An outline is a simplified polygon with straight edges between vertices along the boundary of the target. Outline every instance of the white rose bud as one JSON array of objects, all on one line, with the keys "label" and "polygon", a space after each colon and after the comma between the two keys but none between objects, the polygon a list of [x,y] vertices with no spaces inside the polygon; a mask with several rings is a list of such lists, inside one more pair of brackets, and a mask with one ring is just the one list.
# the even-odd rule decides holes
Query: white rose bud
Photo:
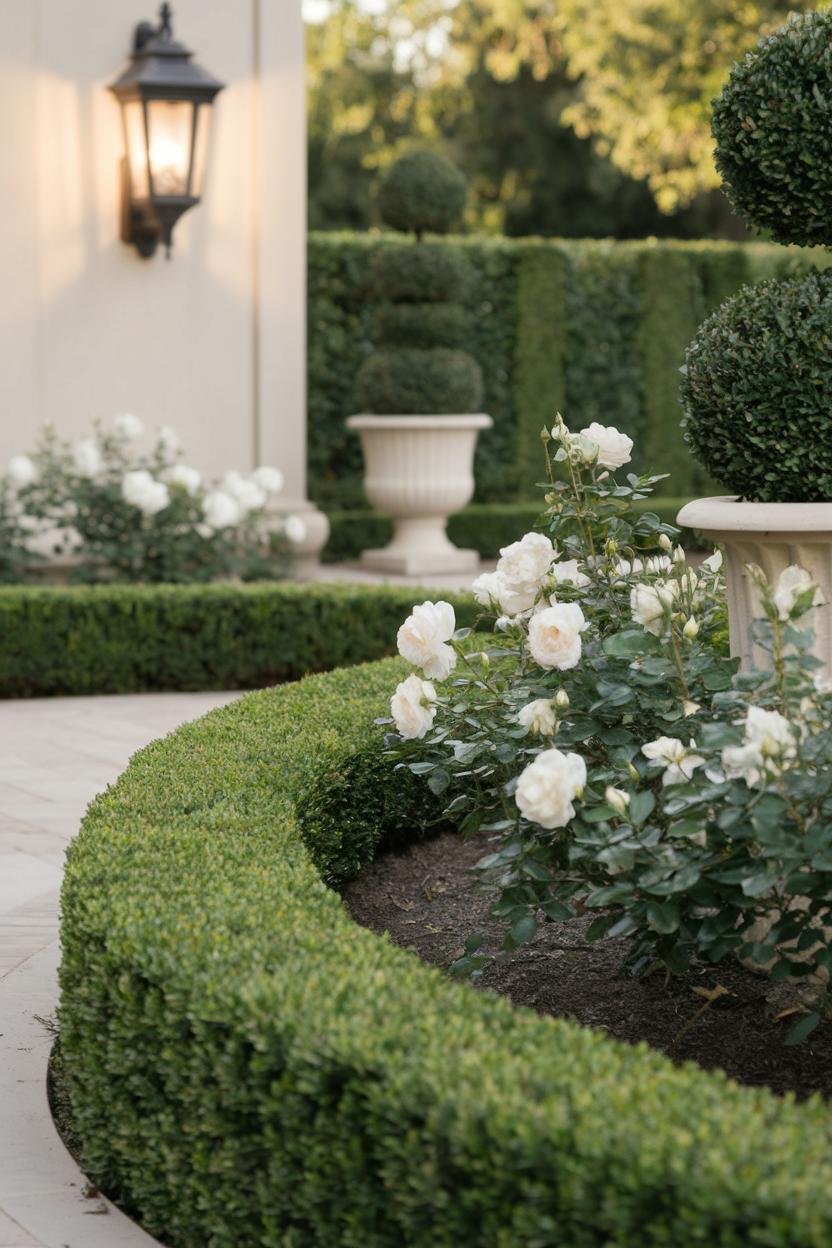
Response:
[{"label": "white rose bud", "polygon": [[630,802],[630,795],[625,791],[610,785],[605,789],[605,800],[611,806],[620,814],[624,814]]},{"label": "white rose bud", "polygon": [[436,693],[434,687],[430,682],[422,680],[415,674],[411,674],[407,679],[398,685],[390,703],[391,713],[399,733],[404,739],[422,739],[432,726],[436,713]]},{"label": "white rose bud", "polygon": [[519,777],[515,793],[515,800],[522,814],[529,820],[547,829],[563,828],[575,815],[573,800],[581,794],[586,783],[586,764],[579,755],[572,753],[565,754],[554,747],[541,753],[525,769]]},{"label": "white rose bud", "polygon": [[[789,619],[797,604],[798,599],[813,588],[814,583],[809,572],[796,565],[790,565],[780,575],[772,597],[778,612],[779,620],[785,621]],[[814,605],[821,605],[821,594],[816,590],[813,601]]]},{"label": "white rose bud", "polygon": [[398,630],[397,643],[399,653],[409,662],[422,668],[427,678],[444,680],[455,667],[457,655],[448,643],[455,630],[455,614],[452,606],[444,601],[435,602],[426,601],[414,607],[412,613]]},{"label": "white rose bud", "polygon": [[557,726],[557,722],[554,712],[552,701],[548,699],[537,699],[523,707],[518,714],[518,722],[532,732],[547,736],[554,735]]},{"label": "white rose bud", "polygon": [[561,710],[564,710],[568,708],[570,704],[569,696],[565,689],[561,688],[557,692],[554,699],[556,707]]},{"label": "white rose bud", "polygon": [[636,585],[631,591],[630,602],[631,615],[634,621],[644,627],[646,631],[658,637],[664,632],[666,616],[670,613],[678,587],[677,582],[671,582],[653,585],[643,584]]},{"label": "white rose bud", "polygon": [[674,548],[672,557],[674,562],[681,564],[686,562],[686,557],[684,549],[679,544]]},{"label": "white rose bud", "polygon": [[700,630],[699,622],[694,617],[690,617],[686,622],[683,628],[683,634],[687,639],[692,640],[696,638]]},{"label": "white rose bud", "polygon": [[662,533],[659,537],[658,544],[662,551],[669,554],[672,549],[672,543],[670,539],[666,534]]}]

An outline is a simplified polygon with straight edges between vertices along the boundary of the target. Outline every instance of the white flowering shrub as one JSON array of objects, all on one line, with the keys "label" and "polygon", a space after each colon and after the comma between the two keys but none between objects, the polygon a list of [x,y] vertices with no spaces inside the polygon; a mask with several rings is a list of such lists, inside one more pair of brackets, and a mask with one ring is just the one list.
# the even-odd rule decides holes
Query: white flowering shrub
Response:
[{"label": "white flowering shrub", "polygon": [[[476,868],[497,893],[492,913],[506,922],[505,949],[532,939],[541,921],[590,914],[589,938],[630,936],[629,964],[636,970],[661,962],[672,972],[683,972],[695,958],[712,964],[733,953],[769,967],[771,975],[824,978],[832,963],[828,910],[832,896],[832,697],[809,650],[816,590],[804,569],[789,568],[774,587],[755,569],[763,617],[752,625],[756,644],[770,656],[770,669],[741,674],[727,654],[720,554],[691,569],[670,525],[632,508],[660,478],[613,475],[628,461],[632,443],[616,431],[597,426],[572,435],[559,417],[550,435],[544,431],[549,485],[540,529],[503,550],[496,572],[479,578],[473,590],[493,631],[489,638],[456,629],[449,604],[423,602],[399,630],[399,652],[419,669],[398,687],[391,704],[389,756],[424,779],[463,834],[486,833],[493,845]],[[456,969],[476,972],[483,963],[475,933]],[[823,996],[792,1032],[798,1040],[816,1024],[826,1004]]]},{"label": "white flowering shrub", "polygon": [[268,514],[269,501],[282,490],[283,478],[278,469],[262,466],[247,476],[229,470],[220,482],[205,483],[199,471],[183,462],[179,436],[169,426],[147,437],[142,422],[133,414],[116,415],[109,429],[98,427],[93,435],[70,444],[48,426],[33,454],[14,456],[0,482],[0,532],[7,512],[16,519],[18,555],[12,579],[21,579],[39,541],[49,540],[53,552],[77,556],[75,579],[150,582],[206,581],[229,575],[272,578],[286,574],[294,545],[305,536],[301,520],[293,516],[280,521]]}]

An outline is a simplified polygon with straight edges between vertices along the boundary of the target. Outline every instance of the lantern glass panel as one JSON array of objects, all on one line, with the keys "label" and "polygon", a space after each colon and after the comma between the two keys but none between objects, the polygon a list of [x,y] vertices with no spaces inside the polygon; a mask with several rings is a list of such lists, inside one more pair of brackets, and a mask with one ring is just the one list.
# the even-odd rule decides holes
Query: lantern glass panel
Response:
[{"label": "lantern glass panel", "polygon": [[195,130],[193,166],[190,193],[194,196],[202,198],[204,181],[212,113],[212,104],[204,102],[197,107]]},{"label": "lantern glass panel", "polygon": [[193,136],[193,112],[195,105],[188,100],[150,100],[146,104],[150,171],[154,196],[187,196]]},{"label": "lantern glass panel", "polygon": [[149,189],[147,151],[144,117],[144,106],[140,99],[123,102],[123,118],[125,134],[125,142],[129,171],[132,197],[136,199],[149,199]]}]

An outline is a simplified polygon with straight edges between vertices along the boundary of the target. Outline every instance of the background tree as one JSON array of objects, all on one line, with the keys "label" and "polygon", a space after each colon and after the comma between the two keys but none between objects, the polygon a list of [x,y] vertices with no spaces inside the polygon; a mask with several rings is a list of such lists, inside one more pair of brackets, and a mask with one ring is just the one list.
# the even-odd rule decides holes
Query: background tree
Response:
[{"label": "background tree", "polygon": [[476,228],[514,234],[635,237],[647,235],[744,237],[744,228],[718,191],[709,127],[710,101],[726,77],[731,61],[788,12],[781,0],[699,0],[692,7],[683,0],[493,0],[401,0],[369,10],[361,0],[332,0],[326,21],[310,27],[310,224],[317,228],[364,228],[379,221],[371,190],[376,174],[411,146],[433,146],[461,165],[471,185],[467,223]]}]

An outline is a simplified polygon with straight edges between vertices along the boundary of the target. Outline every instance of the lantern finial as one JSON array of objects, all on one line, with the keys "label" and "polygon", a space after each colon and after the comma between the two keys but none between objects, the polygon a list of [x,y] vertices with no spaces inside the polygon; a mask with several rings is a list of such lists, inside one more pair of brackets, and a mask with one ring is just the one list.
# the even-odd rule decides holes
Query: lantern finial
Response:
[{"label": "lantern finial", "polygon": [[166,0],[161,5],[159,14],[160,20],[159,34],[163,36],[172,37],[172,7]]}]

